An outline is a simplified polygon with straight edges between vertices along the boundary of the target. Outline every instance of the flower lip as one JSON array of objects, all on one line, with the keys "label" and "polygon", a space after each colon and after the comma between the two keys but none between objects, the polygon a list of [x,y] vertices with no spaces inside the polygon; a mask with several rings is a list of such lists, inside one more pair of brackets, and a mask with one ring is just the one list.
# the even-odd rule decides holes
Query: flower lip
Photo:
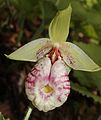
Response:
[{"label": "flower lip", "polygon": [[[68,75],[67,70],[65,64],[62,60],[62,59],[55,60],[53,64],[52,63],[51,59],[54,53],[56,55],[58,49],[55,48],[53,53],[51,57],[47,56],[39,61],[36,65],[32,71],[33,74],[29,73],[28,78],[29,81],[26,81],[26,92],[29,99],[30,100],[31,100],[33,105],[41,111],[47,112],[48,111],[55,109],[57,107],[61,106],[67,99],[70,92],[70,84]],[[36,67],[38,70],[37,75],[36,72],[34,70]],[[56,56],[59,57],[61,56]]]}]

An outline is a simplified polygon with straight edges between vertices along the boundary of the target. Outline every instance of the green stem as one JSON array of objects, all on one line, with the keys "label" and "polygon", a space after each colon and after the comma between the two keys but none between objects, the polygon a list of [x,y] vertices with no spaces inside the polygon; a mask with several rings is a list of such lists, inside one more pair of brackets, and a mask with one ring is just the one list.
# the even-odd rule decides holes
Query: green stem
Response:
[{"label": "green stem", "polygon": [[19,24],[20,30],[18,34],[17,43],[18,45],[19,41],[20,43],[23,36],[24,30],[23,31],[24,26],[25,18],[22,13],[21,15],[20,13],[19,20]]},{"label": "green stem", "polygon": [[28,120],[32,111],[32,109],[33,108],[29,107],[24,119],[24,120]]}]

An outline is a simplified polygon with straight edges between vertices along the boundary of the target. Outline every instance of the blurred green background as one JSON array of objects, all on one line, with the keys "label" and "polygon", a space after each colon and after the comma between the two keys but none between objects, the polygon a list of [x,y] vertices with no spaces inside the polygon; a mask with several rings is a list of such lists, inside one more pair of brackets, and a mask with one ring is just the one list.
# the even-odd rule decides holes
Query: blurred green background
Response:
[{"label": "blurred green background", "polygon": [[[54,17],[56,15],[57,11],[65,9],[70,3],[72,7],[72,15],[69,35],[67,41],[73,42],[85,51],[97,64],[101,66],[101,0],[0,0],[0,110],[6,118],[10,118],[12,120],[23,120],[24,115],[27,110],[29,103],[24,90],[24,81],[26,78],[27,74],[30,70],[33,67],[34,63],[24,62],[9,60],[5,58],[4,54],[9,54],[23,45],[37,38],[44,37],[48,37],[48,28],[49,24]],[[77,71],[72,70],[70,74],[71,86],[72,86],[71,93],[66,103],[61,107],[47,113],[40,112],[36,109],[34,109],[32,114],[30,120],[39,120],[37,119],[44,120],[101,120],[101,71],[93,73]]]}]

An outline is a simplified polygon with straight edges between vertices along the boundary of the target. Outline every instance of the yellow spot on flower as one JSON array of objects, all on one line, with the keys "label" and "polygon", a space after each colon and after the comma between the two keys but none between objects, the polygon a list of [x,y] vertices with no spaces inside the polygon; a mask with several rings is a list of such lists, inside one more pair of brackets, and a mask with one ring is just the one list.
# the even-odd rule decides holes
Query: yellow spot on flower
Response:
[{"label": "yellow spot on flower", "polygon": [[48,85],[47,85],[43,87],[43,91],[46,93],[50,93],[54,91],[53,88]]}]

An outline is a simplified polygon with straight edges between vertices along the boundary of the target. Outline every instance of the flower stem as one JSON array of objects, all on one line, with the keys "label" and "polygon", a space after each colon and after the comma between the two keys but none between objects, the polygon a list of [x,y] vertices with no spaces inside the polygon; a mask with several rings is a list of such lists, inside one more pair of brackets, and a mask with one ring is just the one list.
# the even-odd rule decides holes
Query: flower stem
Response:
[{"label": "flower stem", "polygon": [[29,107],[24,119],[24,120],[28,120],[32,111],[32,109],[33,108]]}]

